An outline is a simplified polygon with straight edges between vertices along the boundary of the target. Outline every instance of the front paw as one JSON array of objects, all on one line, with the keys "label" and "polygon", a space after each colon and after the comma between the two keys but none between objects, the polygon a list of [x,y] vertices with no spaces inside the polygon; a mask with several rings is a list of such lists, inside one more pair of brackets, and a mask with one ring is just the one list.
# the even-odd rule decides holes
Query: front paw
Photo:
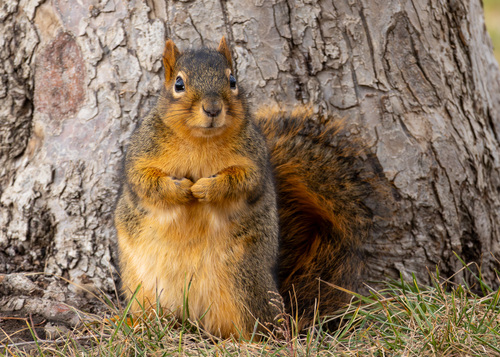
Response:
[{"label": "front paw", "polygon": [[178,204],[182,204],[190,202],[193,198],[191,191],[191,189],[193,182],[187,178],[165,177],[165,179],[168,183],[166,191],[166,195],[171,202]]},{"label": "front paw", "polygon": [[217,195],[216,194],[216,177],[212,177],[208,178],[202,178],[197,181],[192,185],[191,190],[192,195],[201,202],[211,202],[215,200]]}]

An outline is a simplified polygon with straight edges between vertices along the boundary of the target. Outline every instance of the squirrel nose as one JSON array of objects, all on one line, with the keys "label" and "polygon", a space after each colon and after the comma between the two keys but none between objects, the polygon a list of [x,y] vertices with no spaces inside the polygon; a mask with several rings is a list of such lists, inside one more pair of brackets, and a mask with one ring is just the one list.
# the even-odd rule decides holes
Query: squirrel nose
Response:
[{"label": "squirrel nose", "polygon": [[221,112],[222,108],[222,106],[220,103],[214,102],[216,103],[210,103],[207,105],[204,104],[202,107],[206,115],[213,118],[217,117]]}]

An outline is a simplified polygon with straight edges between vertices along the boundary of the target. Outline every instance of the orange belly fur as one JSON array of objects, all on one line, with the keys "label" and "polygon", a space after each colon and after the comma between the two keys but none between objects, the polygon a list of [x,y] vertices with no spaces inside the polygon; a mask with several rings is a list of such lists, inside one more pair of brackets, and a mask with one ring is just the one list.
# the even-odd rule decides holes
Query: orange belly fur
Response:
[{"label": "orange belly fur", "polygon": [[[166,210],[155,210],[141,222],[140,229],[134,237],[128,236],[124,229],[118,228],[120,251],[127,263],[126,270],[122,272],[122,279],[129,298],[140,283],[142,288],[137,296],[139,302],[147,307],[155,307],[157,295],[162,307],[182,319],[184,310],[183,304],[187,296],[190,318],[198,320],[204,314],[201,324],[210,331],[220,331],[221,335],[237,334],[237,329],[241,331],[243,326],[242,315],[244,308],[238,296],[234,296],[234,282],[230,272],[235,263],[240,259],[244,251],[244,242],[234,243],[229,248],[231,233],[231,216],[244,208],[244,202],[234,202],[230,207],[216,208],[210,205],[197,203],[183,206],[174,206]],[[140,309],[135,302],[132,309]]]}]

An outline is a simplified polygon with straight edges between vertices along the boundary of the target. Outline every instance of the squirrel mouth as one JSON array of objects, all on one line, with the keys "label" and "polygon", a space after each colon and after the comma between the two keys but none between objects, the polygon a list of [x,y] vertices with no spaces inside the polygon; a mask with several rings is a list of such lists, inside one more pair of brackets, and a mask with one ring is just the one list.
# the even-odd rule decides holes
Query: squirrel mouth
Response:
[{"label": "squirrel mouth", "polygon": [[223,124],[218,124],[214,122],[210,122],[212,123],[207,123],[207,125],[202,125],[193,127],[193,133],[195,136],[202,137],[211,137],[216,136],[222,133],[225,129],[225,125]]},{"label": "squirrel mouth", "polygon": [[225,124],[225,113],[221,111],[220,111],[215,115],[204,115],[202,114],[198,124],[197,127],[201,129],[212,130],[222,128]]},{"label": "squirrel mouth", "polygon": [[198,129],[205,130],[209,132],[215,131],[218,130],[222,130],[224,127],[224,125],[210,125],[208,126],[204,126],[198,127]]},{"label": "squirrel mouth", "polygon": [[224,106],[222,105],[216,108],[212,106],[213,107],[204,106],[202,105],[197,112],[196,111],[189,121],[189,125],[192,129],[194,135],[201,137],[205,137],[216,136],[222,133],[227,127],[227,119],[226,110]]},{"label": "squirrel mouth", "polygon": [[224,125],[221,123],[219,123],[218,117],[213,117],[215,118],[211,118],[211,120],[205,128],[208,129],[215,129],[220,128]]},{"label": "squirrel mouth", "polygon": [[217,117],[215,118],[204,118],[204,120],[200,123],[196,125],[193,126],[197,128],[202,129],[211,130],[220,128],[224,126],[224,123],[222,119]]}]

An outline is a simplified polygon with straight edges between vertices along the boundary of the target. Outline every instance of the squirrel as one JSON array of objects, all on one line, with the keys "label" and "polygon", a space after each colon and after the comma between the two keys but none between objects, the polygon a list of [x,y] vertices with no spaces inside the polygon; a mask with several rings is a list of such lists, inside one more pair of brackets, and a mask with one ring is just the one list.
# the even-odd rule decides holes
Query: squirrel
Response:
[{"label": "squirrel", "polygon": [[[159,305],[181,319],[189,310],[189,317],[200,322],[206,331],[219,337],[240,336],[248,339],[255,330],[262,331],[282,313],[273,299],[282,296],[288,312],[295,311],[301,329],[311,325],[319,315],[324,316],[332,313],[349,300],[346,290],[355,289],[361,273],[361,244],[369,233],[372,220],[370,210],[361,202],[374,188],[374,183],[353,166],[353,158],[359,157],[358,146],[344,139],[333,145],[330,141],[343,128],[337,121],[315,115],[303,106],[289,113],[265,107],[253,115],[246,100],[245,92],[235,78],[230,50],[223,36],[217,49],[205,48],[180,52],[172,40],[166,42],[163,57],[165,80],[157,103],[132,134],[124,161],[124,179],[115,212],[115,224],[118,239],[119,263],[124,294],[130,300],[138,287],[131,309],[137,312]],[[344,288],[340,290],[324,285],[321,281]]]}]

